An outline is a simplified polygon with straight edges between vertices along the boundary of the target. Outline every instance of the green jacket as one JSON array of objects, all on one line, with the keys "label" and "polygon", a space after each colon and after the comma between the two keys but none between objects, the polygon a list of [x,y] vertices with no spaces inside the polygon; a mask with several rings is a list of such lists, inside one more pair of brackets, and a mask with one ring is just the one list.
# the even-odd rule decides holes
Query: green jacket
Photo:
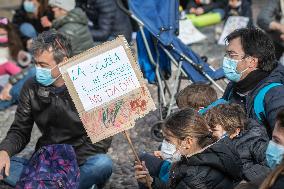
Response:
[{"label": "green jacket", "polygon": [[52,23],[52,27],[58,31],[63,33],[67,35],[67,36],[71,42],[72,50],[72,56],[76,55],[88,49],[93,47],[94,45],[93,39],[88,27],[88,19],[85,13],[80,8],[76,8],[72,10],[65,16],[61,18],[57,19],[55,19]]}]

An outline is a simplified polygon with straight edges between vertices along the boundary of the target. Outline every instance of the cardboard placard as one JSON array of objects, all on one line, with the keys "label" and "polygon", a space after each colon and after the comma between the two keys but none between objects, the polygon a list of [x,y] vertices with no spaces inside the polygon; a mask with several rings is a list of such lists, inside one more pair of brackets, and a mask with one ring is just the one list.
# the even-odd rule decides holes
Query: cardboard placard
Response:
[{"label": "cardboard placard", "polygon": [[146,85],[143,81],[141,72],[134,57],[132,56],[131,51],[124,37],[120,36],[112,41],[104,43],[70,59],[59,66],[62,75],[68,90],[80,116],[82,122],[92,142],[95,143],[106,138],[131,128],[135,125],[135,120],[144,116],[152,110],[155,110],[155,105],[153,101]]}]

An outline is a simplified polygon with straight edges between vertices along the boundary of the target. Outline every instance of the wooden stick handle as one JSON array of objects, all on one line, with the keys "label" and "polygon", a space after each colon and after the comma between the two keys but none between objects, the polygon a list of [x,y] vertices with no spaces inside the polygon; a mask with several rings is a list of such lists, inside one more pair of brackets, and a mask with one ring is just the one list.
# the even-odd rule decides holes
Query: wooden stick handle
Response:
[{"label": "wooden stick handle", "polygon": [[[131,139],[127,131],[123,131],[124,134],[128,142],[129,143],[132,150],[134,154],[136,160],[141,166],[142,164],[142,162],[141,162],[137,153],[135,149]],[[150,180],[150,176],[151,175],[147,174],[146,180],[148,188],[151,189],[152,189]]]}]

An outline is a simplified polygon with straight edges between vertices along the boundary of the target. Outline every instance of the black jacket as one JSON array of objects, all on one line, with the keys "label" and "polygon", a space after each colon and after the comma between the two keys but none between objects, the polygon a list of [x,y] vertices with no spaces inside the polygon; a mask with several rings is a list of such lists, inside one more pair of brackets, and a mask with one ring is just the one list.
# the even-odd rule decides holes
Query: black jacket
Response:
[{"label": "black jacket", "polygon": [[257,123],[255,120],[249,119],[246,125],[248,127],[236,137],[232,140],[235,147],[240,156],[242,163],[243,169],[244,179],[248,181],[253,181],[259,178],[265,178],[270,171],[270,169],[266,163],[266,157],[265,153],[269,142],[269,139],[265,127]]},{"label": "black jacket", "polygon": [[[235,84],[234,82],[229,83],[224,93],[223,98],[233,103],[237,103],[242,105],[245,109],[248,117],[253,119],[258,120],[254,110],[254,98],[263,87],[271,83],[280,83],[284,84],[284,68],[281,64],[277,64],[279,65],[271,72],[269,76],[263,79],[258,83],[256,83],[254,88],[247,94],[243,96],[233,91]],[[280,85],[272,88],[266,93],[264,100],[264,105],[266,117],[261,124],[267,127],[268,134],[270,138],[275,124],[276,117],[278,110],[284,107],[284,85]]]},{"label": "black jacket", "polygon": [[48,87],[44,87],[34,80],[36,78],[32,78],[27,81],[22,89],[14,121],[9,130],[5,139],[0,143],[0,150],[4,150],[7,151],[10,157],[20,152],[30,142],[31,133],[34,123],[36,124],[42,134],[36,145],[36,150],[45,145],[54,144],[70,144],[73,146],[77,156],[78,163],[81,165],[88,157],[98,153],[106,153],[108,147],[109,147],[111,139],[107,139],[96,144],[92,144],[86,133],[72,100],[65,86],[60,88]]},{"label": "black jacket", "polygon": [[252,9],[251,4],[252,4],[250,0],[242,0],[242,2],[241,6],[236,9],[231,8],[229,5],[227,5],[225,10],[226,14],[226,19],[230,16],[242,16],[247,17],[249,18],[249,22],[248,26],[253,26]]},{"label": "black jacket", "polygon": [[76,5],[81,8],[85,11],[89,19],[93,24],[93,29],[91,30],[93,38],[95,42],[103,42],[111,38],[117,37],[118,34],[124,35],[129,42],[131,38],[132,29],[129,17],[119,9],[115,0],[77,0]]},{"label": "black jacket", "polygon": [[164,188],[179,189],[233,189],[236,184],[242,180],[242,174],[241,161],[238,154],[234,148],[232,144],[230,139],[224,138],[202,152],[192,156],[188,158],[183,157],[181,161],[174,165],[170,176],[171,177],[170,186],[165,185],[158,179],[154,178],[153,188],[162,189]]}]

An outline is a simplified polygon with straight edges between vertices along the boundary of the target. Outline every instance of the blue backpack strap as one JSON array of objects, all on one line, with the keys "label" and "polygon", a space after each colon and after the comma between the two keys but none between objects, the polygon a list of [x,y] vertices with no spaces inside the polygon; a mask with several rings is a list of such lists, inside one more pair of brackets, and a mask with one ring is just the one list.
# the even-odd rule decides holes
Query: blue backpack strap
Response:
[{"label": "blue backpack strap", "polygon": [[218,105],[222,104],[226,104],[229,102],[225,100],[226,99],[221,98],[217,100],[212,103],[208,106],[198,111],[199,113],[199,114],[203,115],[204,114],[210,109]]},{"label": "blue backpack strap", "polygon": [[271,83],[267,85],[260,90],[254,99],[254,110],[259,122],[262,122],[262,118],[261,115],[262,113],[265,118],[266,116],[264,108],[264,99],[267,92],[272,88],[277,86],[284,85],[281,83]]}]

